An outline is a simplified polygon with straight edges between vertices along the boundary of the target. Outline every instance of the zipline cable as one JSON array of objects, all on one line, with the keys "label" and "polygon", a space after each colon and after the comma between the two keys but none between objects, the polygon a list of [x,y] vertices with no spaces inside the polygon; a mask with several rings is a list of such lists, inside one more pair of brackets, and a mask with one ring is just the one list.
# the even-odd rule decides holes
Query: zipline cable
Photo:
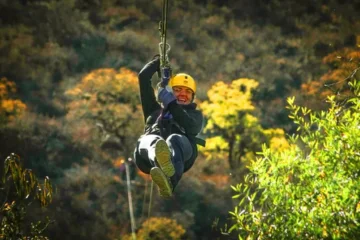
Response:
[{"label": "zipline cable", "polygon": [[162,87],[166,87],[171,76],[171,68],[169,62],[168,54],[171,48],[171,47],[167,42],[167,27],[168,19],[167,21],[168,15],[168,0],[163,0],[162,14],[162,18],[159,24],[160,40],[162,41],[159,43],[160,61],[160,75],[161,79],[160,83]]},{"label": "zipline cable", "polygon": [[[163,0],[162,13],[162,18],[159,24],[160,40],[162,41],[159,43],[160,61],[160,74],[158,71],[158,76],[160,77],[160,81],[159,85],[163,88],[167,88],[168,83],[172,74],[172,71],[169,62],[168,54],[171,48],[169,44],[166,42],[167,38],[167,26],[168,20],[167,22],[168,12],[168,0]],[[159,116],[156,121],[159,126],[160,130],[160,135],[163,137],[162,119],[164,114],[164,109],[162,108]]]},{"label": "zipline cable", "polygon": [[167,39],[167,24],[168,0],[163,0],[162,15],[162,19],[159,24],[160,39],[161,41],[159,44],[160,56],[161,56],[160,61],[160,65],[163,69],[163,67],[167,67],[169,64],[168,53],[170,50],[170,45],[166,43]]}]

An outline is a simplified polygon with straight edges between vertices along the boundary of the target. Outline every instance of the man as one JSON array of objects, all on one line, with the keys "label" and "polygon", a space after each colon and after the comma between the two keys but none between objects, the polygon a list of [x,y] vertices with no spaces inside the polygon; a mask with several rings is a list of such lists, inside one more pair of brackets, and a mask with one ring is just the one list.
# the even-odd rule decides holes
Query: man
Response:
[{"label": "man", "polygon": [[[141,171],[145,173],[150,174],[153,181],[158,186],[159,192],[162,197],[171,197],[174,189],[181,178],[183,173],[190,169],[194,163],[198,153],[196,144],[205,144],[203,140],[196,137],[201,130],[203,125],[203,117],[201,112],[195,108],[197,104],[193,103],[196,91],[196,84],[194,80],[190,75],[182,73],[171,77],[168,87],[158,86],[157,93],[157,99],[151,84],[151,79],[154,73],[160,70],[160,61],[159,56],[155,56],[150,62],[145,65],[138,75],[139,81],[142,106],[145,122],[145,130],[143,135],[139,139],[134,154],[136,164]],[[172,91],[168,90],[169,86]]]}]

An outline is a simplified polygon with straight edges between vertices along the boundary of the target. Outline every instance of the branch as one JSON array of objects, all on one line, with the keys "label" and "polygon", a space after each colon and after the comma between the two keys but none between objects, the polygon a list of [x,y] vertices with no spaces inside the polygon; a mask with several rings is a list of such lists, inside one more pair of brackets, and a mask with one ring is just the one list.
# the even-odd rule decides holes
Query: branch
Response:
[{"label": "branch", "polygon": [[357,68],[347,77],[341,81],[338,81],[334,83],[328,84],[324,84],[325,87],[328,87],[333,91],[335,92],[334,90],[330,88],[330,85],[331,86],[341,83],[345,81],[350,80],[353,78],[354,78],[355,75],[360,68],[360,67],[358,68]]}]

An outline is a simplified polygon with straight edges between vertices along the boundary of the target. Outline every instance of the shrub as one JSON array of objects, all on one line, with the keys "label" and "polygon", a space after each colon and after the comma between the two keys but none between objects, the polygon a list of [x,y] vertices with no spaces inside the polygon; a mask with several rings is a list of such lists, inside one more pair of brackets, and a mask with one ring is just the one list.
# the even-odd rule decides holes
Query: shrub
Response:
[{"label": "shrub", "polygon": [[[141,229],[138,231],[136,239],[141,240],[149,239],[158,240],[168,239],[169,240],[176,239],[181,239],[181,238],[185,233],[185,229],[174,220],[172,219],[161,217],[154,217],[149,219],[143,223]],[[131,239],[129,236],[128,238],[124,238],[127,239]]]},{"label": "shrub", "polygon": [[45,178],[44,182],[42,185],[30,169],[25,169],[21,166],[19,157],[12,153],[5,161],[2,181],[0,187],[1,196],[0,199],[2,204],[0,207],[0,219],[1,223],[0,234],[0,239],[31,239],[49,239],[42,234],[50,222],[48,218],[45,224],[40,221],[35,223],[26,221],[26,213],[31,203],[35,201],[39,203],[43,207],[47,206],[52,200],[52,186],[48,178]]},{"label": "shrub", "polygon": [[230,231],[237,230],[241,239],[358,239],[360,235],[360,187],[359,183],[360,155],[360,83],[355,81],[349,84],[354,91],[355,95],[340,104],[335,101],[335,96],[329,97],[328,101],[331,105],[329,110],[316,113],[308,109],[294,104],[294,98],[288,98],[289,108],[291,112],[290,117],[298,126],[299,133],[290,138],[292,144],[290,148],[280,152],[275,151],[264,146],[259,158],[250,167],[251,173],[245,177],[245,184],[239,184],[232,188],[238,193],[233,197],[241,199],[239,204],[231,214],[235,221]]}]

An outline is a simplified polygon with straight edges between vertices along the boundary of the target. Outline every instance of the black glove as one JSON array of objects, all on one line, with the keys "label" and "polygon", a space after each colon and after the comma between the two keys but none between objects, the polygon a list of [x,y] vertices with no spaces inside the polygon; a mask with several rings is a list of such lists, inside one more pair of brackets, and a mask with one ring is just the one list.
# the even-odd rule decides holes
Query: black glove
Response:
[{"label": "black glove", "polygon": [[157,67],[157,71],[156,69],[159,78],[161,78],[160,62],[160,54],[155,54],[157,55],[154,55],[151,61],[153,62],[153,61],[157,62],[158,66]]},{"label": "black glove", "polygon": [[152,60],[147,63],[140,71],[139,74],[139,78],[144,79],[150,79],[155,72],[160,72],[160,60],[159,55],[155,55]]},{"label": "black glove", "polygon": [[152,60],[157,59],[161,60],[160,59],[160,54],[157,54],[153,56]]}]

